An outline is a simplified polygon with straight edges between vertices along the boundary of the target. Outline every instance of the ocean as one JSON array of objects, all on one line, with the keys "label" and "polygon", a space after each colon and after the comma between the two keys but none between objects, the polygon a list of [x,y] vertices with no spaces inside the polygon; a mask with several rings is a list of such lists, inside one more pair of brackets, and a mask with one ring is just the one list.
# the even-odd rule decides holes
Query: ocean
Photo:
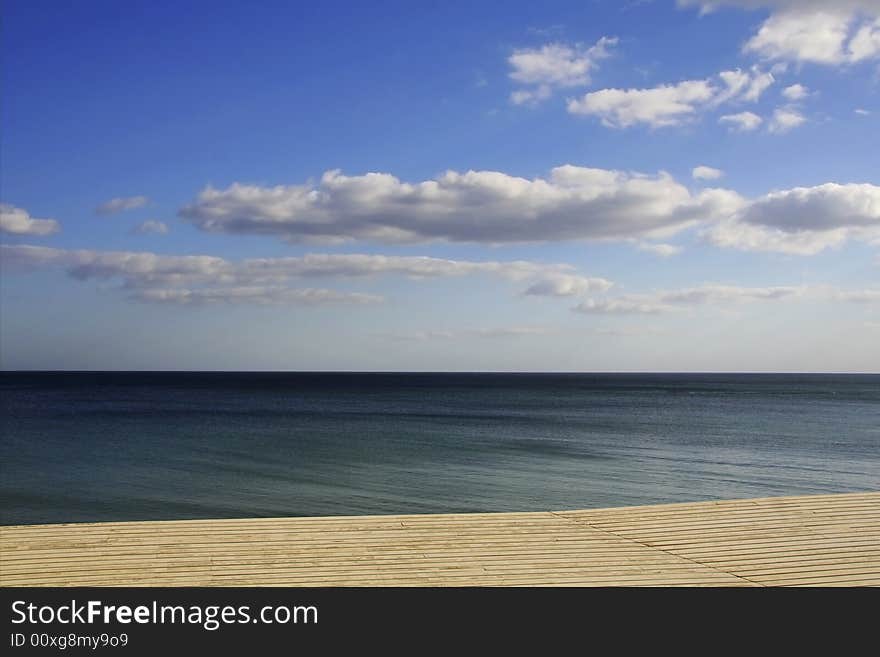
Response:
[{"label": "ocean", "polygon": [[204,373],[46,373],[0,372],[0,468],[0,524],[167,519],[553,510],[784,495],[861,491],[880,488],[880,375],[648,374]]}]

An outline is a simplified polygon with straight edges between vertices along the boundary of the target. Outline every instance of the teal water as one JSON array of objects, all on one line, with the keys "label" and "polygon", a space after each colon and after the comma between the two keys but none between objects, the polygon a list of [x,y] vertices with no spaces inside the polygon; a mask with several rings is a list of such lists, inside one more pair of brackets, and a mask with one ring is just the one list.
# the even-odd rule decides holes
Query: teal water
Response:
[{"label": "teal water", "polygon": [[199,373],[1,373],[0,378],[0,463],[0,524],[265,516],[548,510],[794,494],[845,492],[880,488],[880,375],[453,374]]}]

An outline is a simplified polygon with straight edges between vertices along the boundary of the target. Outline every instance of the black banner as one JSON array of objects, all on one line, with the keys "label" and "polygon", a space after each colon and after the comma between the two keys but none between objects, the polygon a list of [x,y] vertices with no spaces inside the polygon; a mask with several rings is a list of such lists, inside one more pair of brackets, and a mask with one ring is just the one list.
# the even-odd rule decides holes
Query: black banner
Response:
[{"label": "black banner", "polygon": [[368,588],[364,589],[250,588],[2,588],[5,654],[87,652],[95,654],[150,654],[213,650],[263,653],[284,650],[341,648],[352,644],[394,649],[408,646],[411,652],[469,645],[475,640],[487,646],[536,647],[579,645],[585,649],[599,641],[612,640],[619,648],[654,642],[681,645],[713,631],[726,645],[746,643],[757,635],[795,641],[840,627],[849,639],[874,624],[868,617],[877,597],[873,592],[846,589],[815,591],[724,589],[424,589]]}]

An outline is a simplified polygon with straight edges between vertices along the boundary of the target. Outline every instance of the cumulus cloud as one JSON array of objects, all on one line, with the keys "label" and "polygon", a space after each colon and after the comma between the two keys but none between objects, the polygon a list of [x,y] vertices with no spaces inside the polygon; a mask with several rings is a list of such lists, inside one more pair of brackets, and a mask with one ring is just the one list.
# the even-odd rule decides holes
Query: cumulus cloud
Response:
[{"label": "cumulus cloud", "polygon": [[740,219],[749,223],[789,230],[827,230],[849,227],[880,227],[880,187],[870,184],[842,184],[829,183],[813,187],[801,187],[770,193],[750,204],[740,215]]},{"label": "cumulus cloud", "polygon": [[119,197],[111,199],[101,204],[96,208],[95,212],[100,215],[109,215],[118,213],[129,210],[140,208],[147,204],[148,198],[144,196],[134,196],[130,197]]},{"label": "cumulus cloud", "polygon": [[555,89],[579,86],[590,84],[591,72],[598,66],[598,62],[610,55],[609,49],[618,43],[615,37],[602,37],[592,47],[586,48],[580,45],[571,45],[560,43],[549,43],[539,48],[515,50],[508,59],[511,70],[509,74],[510,78],[524,86],[511,94],[511,101],[515,104],[533,103],[550,97]]},{"label": "cumulus cloud", "polygon": [[703,235],[712,243],[718,246],[747,250],[772,251],[802,255],[811,255],[831,247],[839,246],[849,239],[872,241],[880,239],[880,187],[870,184],[845,184],[827,183],[819,186],[794,188],[770,193],[747,204],[732,216],[710,227]]},{"label": "cumulus cloud", "polygon": [[605,127],[625,128],[638,124],[644,124],[654,128],[677,126],[693,120],[700,113],[730,102],[756,102],[767,88],[776,81],[771,72],[762,71],[756,66],[749,71],[732,70],[719,73],[717,82],[709,79],[683,81],[676,84],[667,84],[645,89],[604,89],[586,94],[581,98],[568,101],[568,111],[573,114],[597,116]]},{"label": "cumulus cloud", "polygon": [[880,2],[874,0],[779,0],[678,0],[681,6],[698,6],[704,13],[725,5],[749,9],[766,8],[771,10],[771,14],[760,26],[757,31],[744,45],[744,51],[757,54],[763,58],[830,65],[851,64],[880,57]]},{"label": "cumulus cloud", "polygon": [[703,165],[695,167],[692,171],[692,177],[697,180],[713,180],[721,178],[724,174],[723,170]]},{"label": "cumulus cloud", "polygon": [[806,118],[795,108],[790,106],[778,108],[774,111],[773,116],[768,126],[768,131],[772,133],[782,134],[790,131],[806,122]]},{"label": "cumulus cloud", "polygon": [[[565,165],[553,169],[549,178],[524,179],[497,172],[448,173],[429,181],[407,184],[386,173],[347,177],[336,171],[326,173],[318,184],[268,187],[235,184],[224,190],[207,189],[181,213],[201,229],[211,232],[273,235],[289,241],[313,239],[358,240],[403,243],[437,240],[491,244],[577,240],[655,241],[664,239],[688,227],[699,227],[707,240],[722,247],[810,254],[851,239],[878,242],[877,186],[869,184],[828,184],[780,191],[750,200],[728,189],[708,188],[694,194],[666,173],[647,175]],[[550,291],[566,289],[558,279],[533,288]],[[572,274],[568,271],[542,272]]]},{"label": "cumulus cloud", "polygon": [[621,89],[611,88],[589,93],[578,99],[570,100],[567,107],[572,114],[597,116],[606,127],[624,128],[641,123],[655,128],[680,125],[694,116],[699,106],[708,102],[714,97],[715,90],[707,80],[687,80],[674,85],[664,85],[647,89]]},{"label": "cumulus cloud", "polygon": [[156,234],[167,234],[169,231],[168,226],[163,222],[155,220],[148,220],[139,224],[132,229],[132,233],[137,235]]},{"label": "cumulus cloud", "polygon": [[783,88],[782,94],[785,98],[791,101],[797,101],[806,98],[809,94],[808,88],[801,84],[797,83]]},{"label": "cumulus cloud", "polygon": [[19,235],[42,236],[54,234],[60,230],[60,223],[53,219],[40,219],[32,217],[27,210],[5,203],[0,203],[0,233]]},{"label": "cumulus cloud", "polygon": [[695,195],[665,172],[651,175],[566,165],[554,168],[547,178],[526,179],[494,171],[448,172],[432,180],[408,184],[385,172],[348,177],[337,170],[325,173],[317,184],[264,187],[236,183],[224,189],[205,188],[194,202],[181,210],[181,215],[202,230],[217,233],[273,235],[291,242],[361,240],[391,243],[410,243],[440,240],[492,244],[572,240],[621,239],[664,235],[731,209],[741,201],[735,193],[708,188]]},{"label": "cumulus cloud", "polygon": [[853,13],[831,6],[826,10],[807,11],[797,8],[782,11],[774,14],[763,23],[756,34],[744,46],[745,52],[753,52],[770,59],[783,59],[824,64],[835,64],[854,63],[880,55],[880,19],[862,21],[854,18]]},{"label": "cumulus cloud", "polygon": [[299,292],[287,296],[282,285],[292,279],[341,278],[362,278],[384,275],[400,275],[415,279],[459,277],[479,274],[492,276],[528,285],[524,295],[565,296],[589,292],[604,292],[613,286],[607,279],[577,275],[570,265],[537,263],[528,261],[465,261],[416,256],[393,256],[358,254],[310,254],[294,257],[246,259],[236,262],[213,256],[175,256],[141,252],[124,252],[56,249],[26,245],[14,246],[3,245],[2,250],[4,265],[24,269],[55,267],[65,269],[69,275],[80,280],[120,280],[127,289],[138,290],[135,297],[142,300],[178,302],[209,301],[215,289],[222,289],[224,296],[239,295],[241,299],[305,300]]},{"label": "cumulus cloud", "polygon": [[745,111],[734,114],[722,115],[719,119],[719,123],[728,125],[733,130],[744,132],[756,130],[762,124],[763,119],[753,112]]}]

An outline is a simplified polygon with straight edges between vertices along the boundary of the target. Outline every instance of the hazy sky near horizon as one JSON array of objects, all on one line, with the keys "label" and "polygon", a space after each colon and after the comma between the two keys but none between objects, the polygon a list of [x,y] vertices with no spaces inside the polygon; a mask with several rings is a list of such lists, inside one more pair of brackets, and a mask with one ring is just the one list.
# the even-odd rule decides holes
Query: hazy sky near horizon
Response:
[{"label": "hazy sky near horizon", "polygon": [[880,0],[668,0],[528,2],[361,3],[65,2],[6,0],[2,10],[2,134],[0,163],[0,366],[5,369],[736,371],[880,371]]}]

